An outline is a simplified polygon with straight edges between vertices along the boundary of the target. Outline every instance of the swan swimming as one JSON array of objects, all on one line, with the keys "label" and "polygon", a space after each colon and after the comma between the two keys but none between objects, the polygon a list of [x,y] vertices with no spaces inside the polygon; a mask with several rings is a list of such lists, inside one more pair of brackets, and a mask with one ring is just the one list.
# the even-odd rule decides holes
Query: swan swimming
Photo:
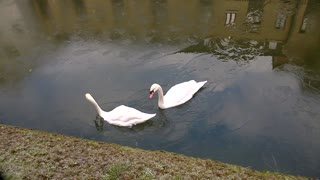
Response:
[{"label": "swan swimming", "polygon": [[159,108],[164,109],[170,108],[173,107],[180,105],[186,102],[192,98],[193,96],[207,81],[197,82],[193,80],[191,80],[186,82],[180,83],[175,85],[169,89],[165,96],[163,96],[163,91],[160,85],[158,84],[153,84],[150,89],[150,93],[149,98],[152,98],[154,94],[158,91],[158,97],[159,95],[158,104]]},{"label": "swan swimming", "polygon": [[92,103],[100,116],[106,121],[110,124],[118,126],[128,127],[132,127],[134,125],[139,124],[144,122],[157,115],[155,114],[150,114],[139,111],[133,108],[122,105],[119,106],[108,112],[102,110],[93,97],[88,93],[86,93],[85,96],[88,101]]}]

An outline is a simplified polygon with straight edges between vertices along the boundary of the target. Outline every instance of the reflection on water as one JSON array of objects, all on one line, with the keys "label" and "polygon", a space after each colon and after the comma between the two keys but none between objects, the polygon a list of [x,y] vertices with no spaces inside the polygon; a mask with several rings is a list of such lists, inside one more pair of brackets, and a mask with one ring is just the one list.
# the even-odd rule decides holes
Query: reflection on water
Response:
[{"label": "reflection on water", "polygon": [[235,60],[239,62],[244,62],[253,59],[258,56],[265,55],[272,53],[274,54],[276,51],[269,50],[266,46],[266,43],[248,39],[239,39],[235,40],[230,36],[227,38],[215,38],[217,39],[207,38],[201,42],[195,45],[192,45],[186,48],[179,51],[178,53],[209,53],[215,55],[218,59],[223,60]]},{"label": "reflection on water", "polygon": [[[320,3],[316,0],[281,0],[277,1],[255,0],[242,1],[234,0],[177,0],[173,1],[163,0],[154,1],[148,0],[117,1],[75,0],[70,1],[56,0],[2,0],[0,6],[0,123],[26,127],[150,149],[161,149],[248,166],[258,169],[277,171],[314,177],[320,177],[320,122],[320,35],[319,31]],[[158,110],[156,100],[148,100],[148,88],[154,82],[161,84],[166,92],[174,84],[190,79],[209,81],[206,85],[190,102],[175,108],[164,110]],[[131,128],[112,127],[97,117],[94,108],[83,98],[86,92],[92,93],[105,110],[110,110],[121,104],[131,106],[146,112],[157,112],[157,117],[145,123]]]}]

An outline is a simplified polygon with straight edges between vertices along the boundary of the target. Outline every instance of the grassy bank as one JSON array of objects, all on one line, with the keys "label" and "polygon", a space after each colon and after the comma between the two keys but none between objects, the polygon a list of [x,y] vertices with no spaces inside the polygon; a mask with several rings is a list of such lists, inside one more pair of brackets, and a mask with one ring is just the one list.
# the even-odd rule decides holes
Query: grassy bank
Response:
[{"label": "grassy bank", "polygon": [[210,160],[200,159],[162,151],[149,151],[122,146],[108,143],[85,140],[78,138],[14,127],[0,124],[0,169],[4,174],[7,179],[60,179],[64,178],[75,179],[308,179],[302,177],[292,176],[269,172],[260,172],[251,169]]}]

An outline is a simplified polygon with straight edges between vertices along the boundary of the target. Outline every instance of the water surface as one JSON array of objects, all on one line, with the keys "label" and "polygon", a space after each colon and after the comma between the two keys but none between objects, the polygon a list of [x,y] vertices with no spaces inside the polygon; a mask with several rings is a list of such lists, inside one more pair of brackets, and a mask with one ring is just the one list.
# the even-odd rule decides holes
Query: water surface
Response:
[{"label": "water surface", "polygon": [[[320,177],[320,48],[319,17],[320,3],[315,0],[260,1],[213,0],[169,1],[165,0],[101,1],[81,0],[77,1],[37,0],[20,1],[16,0],[1,0],[0,8],[0,123],[24,127],[120,144],[147,149],[159,149],[251,167],[255,169],[275,171],[312,177]],[[155,82],[161,84],[165,92],[173,85],[190,79],[209,81],[194,98],[184,105],[165,110],[157,109],[157,99],[148,99],[149,87]],[[145,123],[129,128],[121,128],[104,123],[96,117],[96,112],[84,97],[85,92],[90,92],[105,110],[110,110],[119,105],[124,104],[148,113],[157,113],[156,117]]]}]

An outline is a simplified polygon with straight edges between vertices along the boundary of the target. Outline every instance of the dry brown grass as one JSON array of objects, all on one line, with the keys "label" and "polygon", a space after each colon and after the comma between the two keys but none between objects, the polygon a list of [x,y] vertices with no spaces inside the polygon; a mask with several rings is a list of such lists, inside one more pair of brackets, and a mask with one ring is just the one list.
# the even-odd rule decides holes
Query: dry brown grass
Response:
[{"label": "dry brown grass", "polygon": [[293,176],[276,173],[255,171],[251,169],[210,160],[193,158],[173,153],[162,151],[149,151],[122,146],[103,142],[99,142],[61,135],[19,128],[0,124],[0,167],[4,174],[9,179],[308,179],[303,177]]}]

